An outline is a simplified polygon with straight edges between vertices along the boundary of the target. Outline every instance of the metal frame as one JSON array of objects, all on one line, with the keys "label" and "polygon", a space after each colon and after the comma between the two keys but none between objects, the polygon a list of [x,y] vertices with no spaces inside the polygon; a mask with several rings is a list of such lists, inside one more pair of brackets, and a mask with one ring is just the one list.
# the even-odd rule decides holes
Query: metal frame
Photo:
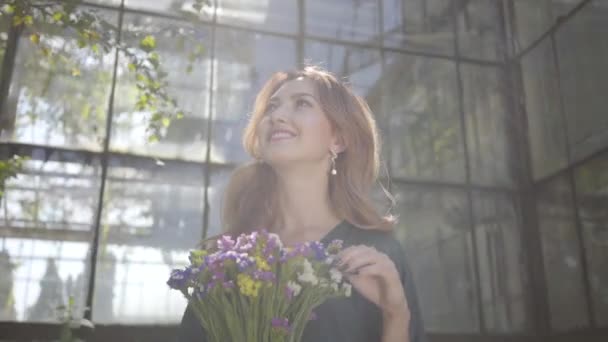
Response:
[{"label": "metal frame", "polygon": [[[383,35],[372,44],[343,41],[339,39],[309,35],[306,31],[306,0],[296,0],[299,20],[296,34],[273,32],[257,28],[249,28],[218,22],[215,10],[211,20],[199,24],[203,26],[210,25],[212,56],[209,93],[213,93],[215,67],[214,56],[216,44],[216,28],[225,28],[296,40],[297,54],[297,65],[303,65],[305,42],[310,40],[347,46],[379,49],[383,70],[385,66],[385,53],[392,52],[453,61],[456,66],[456,73],[460,126],[464,147],[465,182],[457,184],[439,181],[423,181],[414,179],[392,178],[389,186],[399,184],[412,184],[430,187],[466,189],[466,194],[473,249],[473,266],[480,334],[430,334],[432,341],[486,340],[499,341],[536,341],[543,336],[550,336],[550,317],[541,246],[541,240],[535,209],[535,203],[539,186],[560,175],[568,174],[573,190],[573,200],[577,200],[576,188],[574,187],[573,170],[581,164],[602,153],[608,152],[608,147],[584,159],[573,163],[551,175],[539,180],[533,180],[531,171],[530,146],[527,125],[527,114],[522,103],[521,59],[546,39],[551,39],[555,49],[555,34],[561,26],[593,0],[583,0],[567,14],[559,19],[542,35],[527,47],[518,52],[508,44],[512,42],[509,35],[516,29],[513,20],[513,0],[503,0],[497,5],[499,12],[499,39],[507,51],[500,61],[463,57],[460,51],[458,23],[458,13],[455,8],[451,9],[449,15],[452,22],[454,54],[446,55],[384,46]],[[527,262],[526,268],[528,277],[532,280],[531,288],[527,293],[527,309],[531,316],[531,335],[495,335],[488,332],[483,311],[473,200],[475,190],[506,193],[517,196],[522,217],[522,241]],[[507,111],[515,116],[516,131],[509,137],[521,158],[513,162],[521,166],[517,178],[517,188],[513,189],[500,186],[484,186],[472,183],[463,92],[462,63],[480,66],[491,66],[501,70],[505,74]],[[101,157],[102,177],[91,248],[91,270],[88,281],[87,306],[92,308],[93,303],[97,254],[102,206],[109,159],[115,157],[140,159],[144,161],[158,158],[123,155],[109,151],[118,54],[115,53],[114,74],[108,106],[108,113],[103,152],[94,152],[14,143],[2,144],[1,155],[8,157],[11,151],[31,151],[36,148],[41,148],[50,152],[59,151],[81,155],[85,159]],[[206,237],[209,221],[209,206],[207,189],[210,185],[212,169],[231,169],[233,164],[218,164],[210,161],[211,137],[213,133],[213,96],[209,97],[208,110],[206,163],[199,163],[170,160],[166,162],[202,167],[205,187],[202,235]],[[102,340],[97,336],[134,336],[150,336],[150,340],[165,340],[175,334],[175,326],[136,326],[120,327],[110,325],[98,327],[93,340]],[[40,337],[58,329],[57,324],[49,324],[22,322],[0,322],[0,336],[15,339]],[[124,14],[138,14],[177,20],[183,19],[176,15],[145,10],[126,8],[123,0],[118,7],[84,2],[89,6],[111,11],[119,11],[118,35],[120,39]],[[4,76],[0,82],[0,106],[7,97],[14,63],[19,32],[14,35],[14,49],[8,49],[2,67]],[[591,317],[592,327],[596,327],[592,310],[586,257],[579,213],[575,207],[577,222],[576,227],[583,261],[586,302]],[[378,0],[379,32],[383,31],[383,0]],[[601,339],[603,331],[597,330],[597,342]],[[85,312],[85,317],[91,318],[92,309]],[[564,107],[560,96],[560,106],[563,115]],[[555,64],[560,63],[556,54]],[[391,166],[390,153],[387,163]]]}]

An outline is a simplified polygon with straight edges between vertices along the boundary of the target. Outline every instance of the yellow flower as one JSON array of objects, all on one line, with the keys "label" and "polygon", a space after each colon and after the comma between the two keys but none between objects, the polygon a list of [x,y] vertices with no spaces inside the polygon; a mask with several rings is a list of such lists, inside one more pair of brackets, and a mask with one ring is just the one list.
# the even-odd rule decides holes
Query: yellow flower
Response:
[{"label": "yellow flower", "polygon": [[253,279],[248,275],[242,274],[237,275],[237,284],[241,293],[246,296],[254,297],[258,297],[259,290],[262,285],[261,281],[257,281]]},{"label": "yellow flower", "polygon": [[258,269],[262,271],[270,271],[271,269],[266,260],[259,256],[256,256],[255,258]]}]

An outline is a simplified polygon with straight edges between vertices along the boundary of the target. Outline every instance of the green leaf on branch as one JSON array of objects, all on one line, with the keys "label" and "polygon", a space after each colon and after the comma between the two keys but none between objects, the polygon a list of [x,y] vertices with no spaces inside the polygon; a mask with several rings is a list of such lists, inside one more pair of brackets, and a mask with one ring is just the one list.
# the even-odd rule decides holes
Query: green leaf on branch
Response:
[{"label": "green leaf on branch", "polygon": [[140,42],[140,48],[145,51],[148,52],[149,52],[155,49],[156,45],[156,41],[153,35],[147,35],[147,36],[143,38]]}]

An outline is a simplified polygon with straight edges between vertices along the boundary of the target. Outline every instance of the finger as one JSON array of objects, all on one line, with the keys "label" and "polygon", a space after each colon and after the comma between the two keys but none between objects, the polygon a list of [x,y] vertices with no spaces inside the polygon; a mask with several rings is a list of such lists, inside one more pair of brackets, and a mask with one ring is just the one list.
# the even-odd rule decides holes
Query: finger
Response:
[{"label": "finger", "polygon": [[338,260],[337,266],[342,269],[346,267],[351,261],[356,258],[360,255],[368,252],[372,248],[362,245],[352,246],[346,249],[339,255]]},{"label": "finger", "polygon": [[342,272],[355,272],[359,269],[365,266],[375,264],[383,261],[382,254],[377,251],[373,249],[365,249],[360,251],[356,254],[351,255],[345,262],[342,268]]}]

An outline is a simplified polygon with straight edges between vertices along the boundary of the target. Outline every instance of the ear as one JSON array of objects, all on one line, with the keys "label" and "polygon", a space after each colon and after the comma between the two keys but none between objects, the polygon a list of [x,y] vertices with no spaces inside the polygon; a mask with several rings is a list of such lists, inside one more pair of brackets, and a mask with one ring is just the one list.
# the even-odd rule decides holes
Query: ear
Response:
[{"label": "ear", "polygon": [[344,152],[346,149],[346,144],[339,130],[334,130],[332,139],[331,143],[329,147],[330,149],[338,154]]}]

